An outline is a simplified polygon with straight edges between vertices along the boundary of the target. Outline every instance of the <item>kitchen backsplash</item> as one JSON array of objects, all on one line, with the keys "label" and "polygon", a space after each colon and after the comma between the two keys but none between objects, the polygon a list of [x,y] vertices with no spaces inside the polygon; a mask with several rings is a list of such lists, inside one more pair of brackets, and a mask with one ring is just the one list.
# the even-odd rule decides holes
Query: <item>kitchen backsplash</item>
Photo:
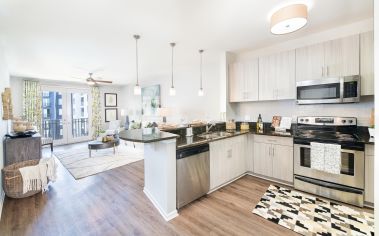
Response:
[{"label": "kitchen backsplash", "polygon": [[271,122],[273,116],[275,115],[292,117],[292,122],[295,123],[298,116],[336,116],[357,117],[358,121],[358,125],[365,126],[369,126],[370,114],[371,110],[374,106],[374,96],[364,96],[359,103],[343,104],[328,104],[306,105],[297,105],[295,100],[269,101],[234,103],[231,105],[236,115],[235,120],[243,121],[247,115],[250,121],[256,121],[260,113],[262,116],[264,122]]}]

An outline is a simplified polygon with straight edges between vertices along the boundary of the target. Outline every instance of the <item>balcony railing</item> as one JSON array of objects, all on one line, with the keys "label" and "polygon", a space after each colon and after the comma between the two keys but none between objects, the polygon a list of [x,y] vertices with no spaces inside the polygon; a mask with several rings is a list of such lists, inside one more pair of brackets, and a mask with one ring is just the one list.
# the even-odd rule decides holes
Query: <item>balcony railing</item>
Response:
[{"label": "balcony railing", "polygon": [[88,136],[89,133],[88,128],[88,118],[81,118],[77,119],[73,119],[72,122],[72,135],[73,137],[77,137]]},{"label": "balcony railing", "polygon": [[[42,125],[42,129],[41,134],[42,132],[43,137],[50,137],[54,139],[55,140],[62,139],[63,137],[63,121],[61,120],[43,120]],[[88,118],[81,118],[77,119],[73,119],[71,123],[72,131],[71,129],[72,137],[74,138],[86,136],[90,135],[89,134],[89,126],[88,128],[89,123]]]},{"label": "balcony railing", "polygon": [[62,139],[63,137],[63,121],[61,120],[43,120],[41,130],[42,128],[42,132],[41,132],[43,137],[49,137],[55,139],[53,140]]}]

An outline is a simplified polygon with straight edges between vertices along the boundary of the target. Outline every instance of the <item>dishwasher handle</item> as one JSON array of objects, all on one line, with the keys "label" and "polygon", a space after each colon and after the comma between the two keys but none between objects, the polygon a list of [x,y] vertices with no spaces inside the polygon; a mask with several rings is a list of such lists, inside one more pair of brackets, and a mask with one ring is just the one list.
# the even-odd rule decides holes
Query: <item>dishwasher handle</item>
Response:
[{"label": "dishwasher handle", "polygon": [[209,152],[209,144],[203,144],[205,145],[201,145],[188,148],[179,150],[177,150],[176,155],[176,159],[180,159],[195,155],[206,152]]}]

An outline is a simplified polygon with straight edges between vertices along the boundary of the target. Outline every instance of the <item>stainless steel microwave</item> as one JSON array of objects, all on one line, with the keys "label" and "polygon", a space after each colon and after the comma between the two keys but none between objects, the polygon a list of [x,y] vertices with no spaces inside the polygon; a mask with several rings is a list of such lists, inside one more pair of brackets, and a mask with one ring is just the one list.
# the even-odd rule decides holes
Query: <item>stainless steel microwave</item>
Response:
[{"label": "stainless steel microwave", "polygon": [[300,81],[296,83],[297,104],[314,104],[337,103],[352,103],[359,102],[360,98],[360,75],[354,75],[352,76],[348,76],[332,78],[327,78],[316,80]]}]

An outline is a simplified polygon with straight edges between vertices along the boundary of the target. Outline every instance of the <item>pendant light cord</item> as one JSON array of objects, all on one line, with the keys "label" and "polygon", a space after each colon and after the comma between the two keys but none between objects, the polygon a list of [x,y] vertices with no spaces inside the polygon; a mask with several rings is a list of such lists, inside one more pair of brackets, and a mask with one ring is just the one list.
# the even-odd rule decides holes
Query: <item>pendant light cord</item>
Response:
[{"label": "pendant light cord", "polygon": [[138,35],[134,35],[134,36],[136,43],[136,78],[137,76],[136,80],[137,80],[136,86],[140,85],[139,84],[139,80],[138,65],[138,39],[141,37]]},{"label": "pendant light cord", "polygon": [[202,65],[202,54],[204,50],[199,50],[200,56],[200,89],[202,90],[203,89],[202,86],[202,68],[203,70]]},{"label": "pendant light cord", "polygon": [[175,43],[171,43],[172,51],[172,56],[171,54],[172,58],[172,64],[171,62],[172,67],[172,71],[171,82],[172,82],[171,87],[174,88],[174,77],[173,73],[174,61],[174,49]]}]

